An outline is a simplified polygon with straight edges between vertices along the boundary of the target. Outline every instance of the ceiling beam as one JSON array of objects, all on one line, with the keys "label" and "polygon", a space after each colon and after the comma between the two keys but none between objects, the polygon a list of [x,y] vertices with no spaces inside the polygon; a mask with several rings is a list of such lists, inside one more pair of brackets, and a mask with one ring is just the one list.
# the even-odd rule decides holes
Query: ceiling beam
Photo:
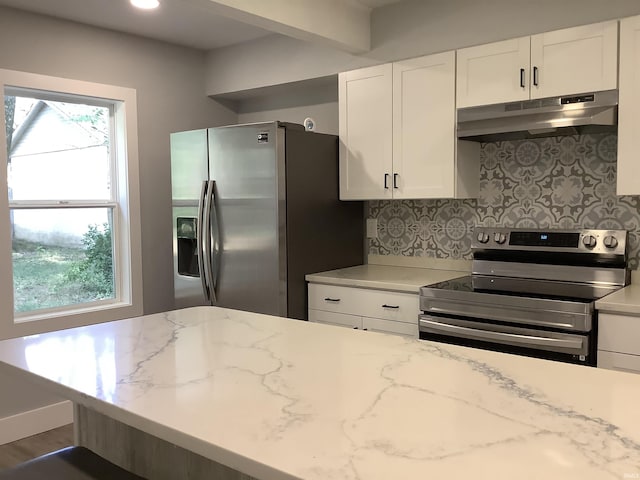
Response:
[{"label": "ceiling beam", "polygon": [[352,53],[363,53],[370,50],[370,8],[360,4],[353,0],[203,0],[218,14],[277,33],[303,40],[326,45]]}]

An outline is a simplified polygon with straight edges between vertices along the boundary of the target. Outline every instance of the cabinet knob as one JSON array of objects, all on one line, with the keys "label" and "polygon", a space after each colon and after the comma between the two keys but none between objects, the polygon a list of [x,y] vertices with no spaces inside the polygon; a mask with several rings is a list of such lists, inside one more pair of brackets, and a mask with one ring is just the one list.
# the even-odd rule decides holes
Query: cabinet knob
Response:
[{"label": "cabinet knob", "polygon": [[336,303],[341,301],[340,300],[339,298],[332,298],[328,297],[324,299],[324,300],[328,302],[332,302]]},{"label": "cabinet knob", "polygon": [[391,305],[383,304],[382,307],[383,308],[395,309],[399,309],[399,306],[397,305]]}]

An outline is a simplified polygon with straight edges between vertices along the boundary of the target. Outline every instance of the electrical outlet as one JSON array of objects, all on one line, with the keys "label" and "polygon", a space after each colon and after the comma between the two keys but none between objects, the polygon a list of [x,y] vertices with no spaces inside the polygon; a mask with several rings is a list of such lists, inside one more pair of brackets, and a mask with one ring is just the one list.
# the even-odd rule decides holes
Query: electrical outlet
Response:
[{"label": "electrical outlet", "polygon": [[373,218],[375,219],[366,219],[366,234],[367,238],[378,238],[378,231],[377,229],[378,223],[377,219]]}]

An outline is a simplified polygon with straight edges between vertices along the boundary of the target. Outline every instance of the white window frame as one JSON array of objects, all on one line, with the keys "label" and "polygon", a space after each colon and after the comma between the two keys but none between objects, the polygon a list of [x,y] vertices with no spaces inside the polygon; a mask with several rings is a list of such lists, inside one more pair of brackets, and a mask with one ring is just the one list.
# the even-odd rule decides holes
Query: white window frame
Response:
[{"label": "white window frame", "polygon": [[[0,69],[0,90],[4,97],[5,89],[20,90],[32,90],[49,92],[58,99],[67,94],[74,97],[75,102],[86,96],[93,103],[106,101],[113,106],[112,135],[115,170],[112,174],[115,180],[114,200],[118,207],[114,209],[113,232],[119,232],[111,238],[114,245],[114,277],[116,298],[80,305],[33,311],[25,314],[14,314],[12,257],[11,252],[12,246],[7,185],[7,156],[4,112],[0,118],[0,172],[0,339],[32,334],[142,315],[143,310],[139,183],[136,93],[135,89],[9,70]],[[114,201],[104,202],[105,207],[113,206]],[[14,202],[27,206],[28,202]]]}]

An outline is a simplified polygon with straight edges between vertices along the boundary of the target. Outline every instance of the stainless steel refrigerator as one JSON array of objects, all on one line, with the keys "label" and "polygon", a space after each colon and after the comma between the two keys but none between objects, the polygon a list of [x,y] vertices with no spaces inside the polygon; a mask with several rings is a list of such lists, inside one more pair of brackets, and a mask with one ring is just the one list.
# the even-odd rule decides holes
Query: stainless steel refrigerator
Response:
[{"label": "stainless steel refrigerator", "polygon": [[211,305],[302,319],[307,319],[307,299],[305,274],[361,264],[364,259],[364,215],[362,202],[340,202],[338,194],[338,141],[336,136],[308,132],[300,125],[277,122],[270,122],[205,129],[171,134],[171,166],[172,178],[174,279],[176,308],[199,305]]}]

